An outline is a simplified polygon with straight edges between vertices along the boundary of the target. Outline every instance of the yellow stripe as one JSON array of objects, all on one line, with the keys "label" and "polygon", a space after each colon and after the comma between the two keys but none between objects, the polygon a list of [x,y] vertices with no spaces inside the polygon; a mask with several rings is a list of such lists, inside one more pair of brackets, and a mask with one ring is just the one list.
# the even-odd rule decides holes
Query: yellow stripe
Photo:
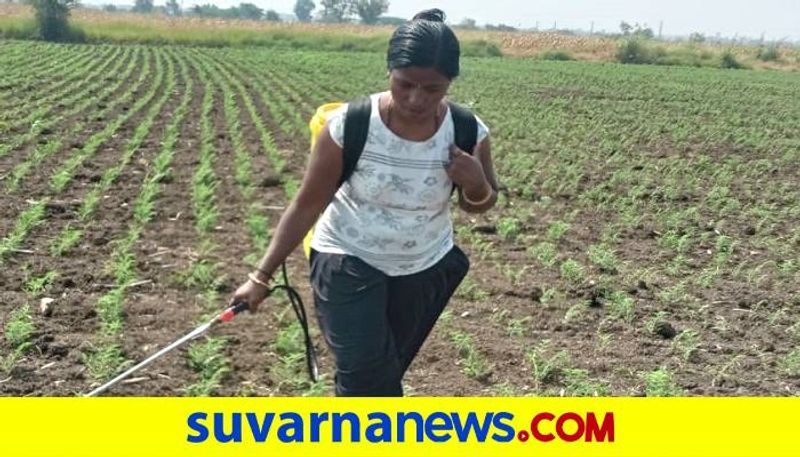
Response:
[{"label": "yellow stripe", "polygon": [[[317,399],[299,398],[228,398],[206,399],[182,398],[53,398],[35,399],[0,398],[0,456],[98,457],[215,456],[294,455],[311,457],[436,455],[441,456],[583,456],[635,457],[720,456],[798,456],[800,452],[796,439],[797,429],[795,412],[800,410],[800,400],[766,398],[612,399],[496,398]],[[461,421],[472,412],[479,418],[501,412],[513,413],[514,432],[530,429],[531,419],[540,413],[553,420],[542,420],[537,429],[542,436],[553,435],[554,441],[544,442],[532,437],[525,443],[515,439],[509,443],[488,441],[481,443],[473,438],[461,443],[453,430],[445,431],[447,419],[457,413]],[[416,425],[406,423],[406,443],[398,443],[394,432],[392,444],[372,444],[365,441],[367,426],[378,421],[367,416],[371,413],[380,413],[395,419],[398,413],[417,413],[435,427],[427,430],[433,437],[454,436],[445,443],[434,443],[426,433],[424,442],[416,442]],[[358,413],[361,423],[361,443],[332,443],[332,422],[321,422],[319,443],[310,442],[312,433],[311,414]],[[242,420],[242,442],[222,444],[214,438],[213,413],[219,413],[228,434],[237,413]],[[279,414],[295,413],[303,418],[303,443],[283,443],[277,439],[279,426],[288,434],[291,430]],[[557,436],[575,434],[579,423],[588,424],[592,416],[596,424],[608,426],[609,415],[613,415],[613,442],[609,442],[611,428],[606,427],[604,437],[584,431],[576,442],[568,442]],[[256,442],[246,419],[248,411],[261,427],[266,413],[276,413],[266,442]],[[188,436],[198,436],[198,431],[187,424],[192,413],[208,415],[204,423],[209,437],[199,444],[189,442]],[[344,426],[344,438],[349,437],[350,429]],[[559,428],[558,418],[566,418]],[[594,439],[586,441],[587,433]]]}]

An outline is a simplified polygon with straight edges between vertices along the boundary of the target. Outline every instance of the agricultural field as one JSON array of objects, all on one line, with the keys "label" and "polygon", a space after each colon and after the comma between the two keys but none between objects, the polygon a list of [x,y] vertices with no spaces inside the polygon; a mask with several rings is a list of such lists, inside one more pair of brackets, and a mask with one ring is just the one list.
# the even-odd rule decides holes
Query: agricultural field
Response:
[{"label": "agricultural field", "polygon": [[[450,97],[473,108],[489,124],[502,192],[497,208],[479,217],[454,211],[457,240],[471,258],[473,268],[405,378],[407,395],[794,396],[800,390],[800,73],[772,71],[741,71],[502,58],[467,58]],[[126,45],[60,45],[0,39],[0,395],[80,395],[199,325],[220,309],[267,244],[282,209],[297,190],[308,154],[308,121],[318,105],[387,88],[382,54]],[[247,314],[160,360],[111,392],[116,395],[331,395],[332,361],[314,324],[313,335],[324,377],[321,383],[308,383],[300,328],[284,296],[267,301],[256,315]],[[306,263],[299,250],[288,262],[290,276],[313,316]]]}]

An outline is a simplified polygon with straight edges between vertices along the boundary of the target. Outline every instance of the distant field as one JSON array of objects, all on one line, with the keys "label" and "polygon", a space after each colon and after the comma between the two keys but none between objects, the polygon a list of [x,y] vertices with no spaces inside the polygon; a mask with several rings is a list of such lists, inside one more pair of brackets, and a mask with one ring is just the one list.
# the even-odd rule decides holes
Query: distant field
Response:
[{"label": "distant field", "polygon": [[[109,13],[88,9],[77,9],[72,14],[75,23],[84,31],[91,42],[156,44],[190,44],[204,46],[264,46],[288,49],[384,52],[392,27],[376,26],[321,24],[299,24],[192,18],[194,17],[172,18],[159,15],[143,15],[119,12]],[[503,32],[459,29],[458,34],[462,40],[462,48],[466,55],[480,57],[501,53],[506,56],[535,57],[546,59],[568,58],[587,61],[615,61],[620,40],[599,36],[580,36],[563,33],[541,32]],[[759,50],[758,46],[674,43],[652,42],[653,52],[665,56],[659,60],[664,64],[690,66],[718,67],[723,53],[729,52],[746,67],[800,71],[800,48],[783,45],[779,46],[776,58],[765,61],[758,58]],[[23,5],[0,4],[0,38],[24,38],[33,33],[32,9]]]},{"label": "distant field", "polygon": [[[797,395],[800,391],[800,135],[800,74],[788,72],[740,71],[497,58],[467,58],[451,98],[472,106],[493,130],[495,160],[504,188],[497,210],[478,218],[456,212],[457,239],[472,258],[472,270],[406,378],[410,395]],[[282,208],[297,188],[308,152],[307,122],[318,105],[386,88],[383,54],[123,45],[62,45],[0,40],[0,392],[4,395],[75,395],[183,334],[220,307],[266,245]],[[113,392],[120,395],[329,395],[333,362],[316,332],[325,382],[313,386],[306,382],[299,329],[286,301],[277,297],[254,316],[244,315],[209,338],[167,357]],[[305,261],[299,253],[289,261],[290,275],[311,307]],[[54,298],[49,317],[38,313],[41,298]]]}]

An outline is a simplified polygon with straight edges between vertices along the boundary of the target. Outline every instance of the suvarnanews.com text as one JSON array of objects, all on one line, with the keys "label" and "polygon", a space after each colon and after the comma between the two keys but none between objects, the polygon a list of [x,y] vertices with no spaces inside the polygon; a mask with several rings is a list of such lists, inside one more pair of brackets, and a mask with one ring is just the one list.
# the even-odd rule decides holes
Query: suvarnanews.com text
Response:
[{"label": "suvarnanews.com text", "polygon": [[534,412],[527,419],[505,411],[459,413],[442,411],[429,413],[401,412],[390,414],[379,412],[362,413],[346,412],[317,412],[302,414],[291,412],[198,412],[189,415],[187,419],[188,432],[186,438],[189,443],[238,443],[245,442],[290,444],[311,442],[354,443],[443,443],[455,441],[462,443],[509,443],[515,440],[522,442],[590,442],[611,443],[615,441],[614,412],[568,412],[564,413]]}]

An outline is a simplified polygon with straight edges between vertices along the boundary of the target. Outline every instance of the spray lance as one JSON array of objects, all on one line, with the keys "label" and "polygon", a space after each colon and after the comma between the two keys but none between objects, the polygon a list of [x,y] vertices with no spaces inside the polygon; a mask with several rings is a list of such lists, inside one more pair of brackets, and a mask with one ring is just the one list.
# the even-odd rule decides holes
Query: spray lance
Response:
[{"label": "spray lance", "polygon": [[[138,364],[117,376],[113,379],[84,395],[86,397],[94,397],[104,392],[139,370],[168,353],[186,343],[199,337],[211,329],[222,323],[230,322],[236,315],[250,308],[246,302],[238,302],[226,309],[206,323],[196,328],[190,332],[147,358]],[[289,285],[285,262],[282,266],[283,284],[272,287],[269,292],[270,295],[277,290],[282,290],[286,292],[295,314],[303,329],[308,373],[312,382],[317,382],[319,378],[316,354],[310,336],[305,309],[299,293]]]}]

